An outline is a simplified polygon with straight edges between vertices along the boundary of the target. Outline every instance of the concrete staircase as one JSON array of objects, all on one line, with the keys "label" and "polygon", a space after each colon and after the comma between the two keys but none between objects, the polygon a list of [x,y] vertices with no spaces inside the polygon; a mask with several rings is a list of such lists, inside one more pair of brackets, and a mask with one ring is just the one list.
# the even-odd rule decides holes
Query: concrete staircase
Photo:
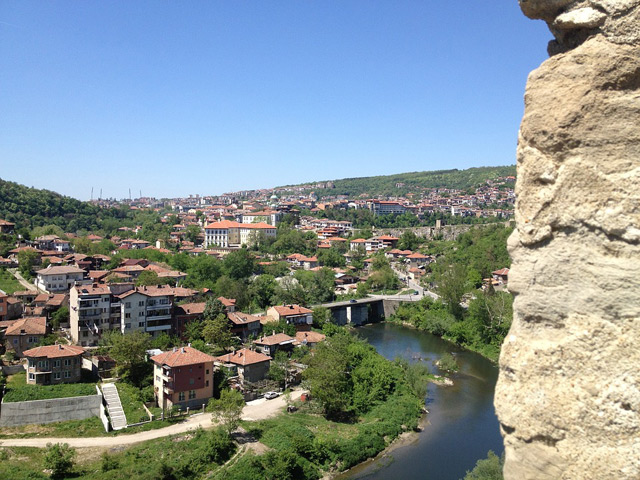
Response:
[{"label": "concrete staircase", "polygon": [[104,398],[107,404],[107,409],[113,430],[119,430],[127,427],[127,422],[117,389],[116,385],[113,383],[105,383],[102,388]]}]

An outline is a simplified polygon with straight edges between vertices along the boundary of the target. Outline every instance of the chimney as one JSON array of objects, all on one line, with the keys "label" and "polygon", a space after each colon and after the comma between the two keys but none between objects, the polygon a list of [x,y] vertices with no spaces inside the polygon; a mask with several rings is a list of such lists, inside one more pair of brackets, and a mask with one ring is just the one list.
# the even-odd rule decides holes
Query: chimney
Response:
[{"label": "chimney", "polygon": [[184,347],[182,347],[181,352],[182,353],[186,353],[186,351]]},{"label": "chimney", "polygon": [[174,353],[177,352],[177,347],[173,347],[173,351]]},{"label": "chimney", "polygon": [[63,348],[61,344],[58,344],[58,348],[59,350],[63,350]]}]

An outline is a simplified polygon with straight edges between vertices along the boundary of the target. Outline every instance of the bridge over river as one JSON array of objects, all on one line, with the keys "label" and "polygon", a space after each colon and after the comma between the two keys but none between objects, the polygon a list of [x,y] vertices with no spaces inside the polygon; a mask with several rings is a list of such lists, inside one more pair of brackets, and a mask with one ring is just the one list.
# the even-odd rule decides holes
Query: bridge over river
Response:
[{"label": "bridge over river", "polygon": [[388,317],[393,314],[401,303],[417,301],[423,298],[423,296],[431,296],[436,299],[438,296],[421,288],[410,295],[371,295],[365,298],[328,303],[320,305],[330,310],[334,322],[339,325],[350,325],[357,326],[378,321]]}]

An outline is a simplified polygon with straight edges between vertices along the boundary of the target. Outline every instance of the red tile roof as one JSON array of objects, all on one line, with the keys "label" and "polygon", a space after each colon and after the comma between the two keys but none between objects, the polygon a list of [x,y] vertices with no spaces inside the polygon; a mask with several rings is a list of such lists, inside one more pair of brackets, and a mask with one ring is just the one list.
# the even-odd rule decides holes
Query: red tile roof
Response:
[{"label": "red tile roof", "polygon": [[151,357],[151,361],[159,365],[167,365],[172,368],[182,366],[191,365],[215,361],[214,357],[206,354],[190,346],[185,346],[166,352]]},{"label": "red tile roof", "polygon": [[290,343],[294,341],[294,338],[287,335],[283,333],[277,333],[269,336],[265,336],[258,339],[253,342],[257,345],[265,345],[269,346],[273,345],[277,345],[285,343]]},{"label": "red tile roof", "polygon": [[275,306],[273,307],[280,316],[297,315],[306,314],[310,314],[314,312],[307,308],[297,305],[285,305],[283,306]]},{"label": "red tile roof", "polygon": [[30,335],[46,335],[46,317],[27,317],[19,320],[6,329],[5,336],[14,335],[19,335],[23,334]]},{"label": "red tile roof", "polygon": [[317,343],[325,340],[326,336],[322,333],[311,331],[306,332],[296,332],[296,340],[301,343]]},{"label": "red tile roof", "polygon": [[216,361],[226,363],[230,363],[243,366],[265,362],[271,360],[271,357],[248,349],[242,349],[232,353],[220,356],[215,358]]},{"label": "red tile roof", "polygon": [[85,349],[79,346],[67,345],[62,345],[58,344],[58,345],[43,346],[34,348],[23,352],[23,356],[28,357],[37,357],[56,358],[78,356],[85,353]]}]

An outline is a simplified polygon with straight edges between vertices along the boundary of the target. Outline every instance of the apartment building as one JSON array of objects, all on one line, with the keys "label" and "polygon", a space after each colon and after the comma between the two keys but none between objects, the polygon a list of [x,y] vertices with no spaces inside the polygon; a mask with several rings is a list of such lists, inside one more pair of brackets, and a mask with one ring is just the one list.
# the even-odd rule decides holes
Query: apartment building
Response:
[{"label": "apartment building", "polygon": [[49,293],[65,292],[70,290],[76,283],[82,283],[86,272],[79,268],[72,266],[53,266],[49,265],[47,268],[36,271],[37,276],[35,283],[36,287]]},{"label": "apartment building", "polygon": [[71,289],[69,298],[70,310],[70,333],[74,343],[84,346],[96,345],[103,332],[109,330],[121,331],[121,308],[120,299],[114,294],[108,285],[93,284],[78,286]]},{"label": "apartment building", "polygon": [[136,331],[142,331],[156,336],[162,332],[170,333],[173,327],[173,314],[174,290],[170,287],[165,285],[136,287],[130,284],[124,285],[103,285],[93,284],[89,285],[78,286],[72,289],[70,295],[70,333],[75,343],[85,346],[96,345],[103,333],[108,330],[116,330],[122,333],[128,333]]},{"label": "apartment building", "polygon": [[186,346],[153,356],[151,360],[154,364],[154,394],[158,405],[165,409],[170,409],[174,406],[178,406],[183,409],[189,408],[202,408],[213,395],[214,391],[213,375],[214,371],[214,358],[190,346]]},{"label": "apartment building", "polygon": [[277,227],[264,223],[243,223],[227,220],[212,223],[205,226],[205,240],[204,244],[205,248],[213,246],[222,247],[239,247],[242,245],[251,245],[261,233],[268,237],[276,238]]},{"label": "apartment building", "polygon": [[174,297],[173,291],[170,287],[163,285],[149,286],[137,287],[119,295],[121,306],[121,321],[123,334],[138,331],[143,331],[155,336],[163,332],[170,333],[172,326],[173,301]]}]

